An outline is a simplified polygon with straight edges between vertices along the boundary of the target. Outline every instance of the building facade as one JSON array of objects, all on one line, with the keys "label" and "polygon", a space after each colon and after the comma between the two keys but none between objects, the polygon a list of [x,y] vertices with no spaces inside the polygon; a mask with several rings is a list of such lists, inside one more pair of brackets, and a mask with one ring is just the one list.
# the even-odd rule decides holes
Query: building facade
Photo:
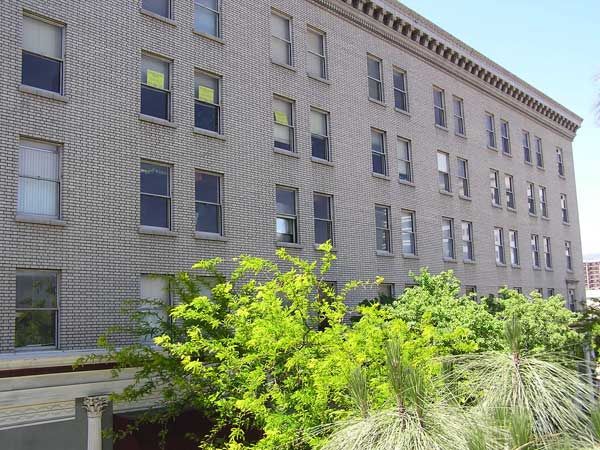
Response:
[{"label": "building facade", "polygon": [[[199,259],[220,256],[227,260],[244,252],[271,258],[279,246],[309,260],[319,257],[318,244],[331,238],[338,256],[328,279],[340,285],[354,279],[385,278],[387,291],[398,293],[412,282],[409,273],[426,266],[433,272],[453,269],[467,290],[489,295],[503,286],[564,296],[571,308],[585,295],[572,146],[581,118],[403,5],[392,0],[258,0],[250,3],[230,0],[145,0],[92,2],[15,0],[2,7],[0,53],[6,66],[0,75],[0,189],[0,365],[12,388],[0,393],[0,433],[16,449],[31,448],[62,427],[57,439],[81,428],[82,404],[105,404],[89,398],[120,388],[105,381],[101,370],[74,374],[63,394],[49,393],[62,387],[46,370],[62,374],[75,357],[95,347],[97,338],[110,326],[124,321],[118,310],[125,299],[165,296],[151,274],[168,274],[187,269]],[[110,405],[106,411],[131,409],[137,406]],[[363,292],[348,300],[355,304],[367,295]]]},{"label": "building facade", "polygon": [[600,290],[600,261],[584,261],[585,285],[587,290]]}]

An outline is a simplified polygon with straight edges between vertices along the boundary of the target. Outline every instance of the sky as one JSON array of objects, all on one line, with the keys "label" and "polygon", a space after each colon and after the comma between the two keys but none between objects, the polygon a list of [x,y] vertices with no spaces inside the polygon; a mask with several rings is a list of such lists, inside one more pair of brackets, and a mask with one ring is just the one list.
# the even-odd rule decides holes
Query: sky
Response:
[{"label": "sky", "polygon": [[452,0],[401,0],[406,5],[580,116],[585,119],[573,143],[579,214],[584,259],[593,255],[600,257],[600,122],[595,118],[594,105],[600,98],[600,58],[600,0]]}]

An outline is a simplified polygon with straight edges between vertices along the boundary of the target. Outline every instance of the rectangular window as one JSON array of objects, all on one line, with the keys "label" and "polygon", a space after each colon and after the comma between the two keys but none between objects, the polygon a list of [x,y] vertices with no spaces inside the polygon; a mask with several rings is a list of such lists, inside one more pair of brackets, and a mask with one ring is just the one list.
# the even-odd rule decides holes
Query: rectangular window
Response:
[{"label": "rectangular window", "polygon": [[171,225],[171,178],[170,167],[165,165],[146,161],[142,161],[140,171],[140,192],[141,196],[140,213],[140,224],[144,226],[154,227],[166,229],[170,229]]},{"label": "rectangular window", "polygon": [[150,116],[166,120],[170,120],[170,99],[171,95],[170,88],[170,62],[162,59],[145,54],[143,54],[141,64],[141,113]]},{"label": "rectangular window", "polygon": [[60,162],[59,147],[53,144],[26,140],[21,140],[19,150],[19,176],[17,213],[23,215],[30,215],[58,219],[60,218]]},{"label": "rectangular window", "polygon": [[406,72],[398,68],[394,68],[393,72],[394,88],[394,92],[395,108],[401,111],[405,112],[409,112],[409,107],[407,87],[407,77]]},{"label": "rectangular window", "polygon": [[217,37],[221,37],[220,22],[220,14],[221,0],[194,0],[195,13],[194,14],[194,21],[195,31]]},{"label": "rectangular window", "polygon": [[392,252],[391,241],[391,232],[390,211],[390,207],[376,205],[375,208],[376,230],[376,249],[379,251],[390,253]]},{"label": "rectangular window", "polygon": [[454,231],[454,223],[453,219],[442,217],[442,235],[443,257],[446,259],[455,259]]},{"label": "rectangular window", "polygon": [[536,213],[536,206],[535,189],[535,185],[532,183],[527,183],[527,190],[528,206],[528,210],[529,214],[535,215]]},{"label": "rectangular window", "polygon": [[516,267],[520,265],[519,245],[518,236],[518,231],[514,230],[509,230],[509,241],[510,249],[511,265]]},{"label": "rectangular window", "polygon": [[295,147],[294,143],[295,139],[294,122],[294,107],[293,102],[279,97],[273,97],[273,107],[274,127],[273,131],[274,137],[274,147],[278,149],[293,152],[295,152]]},{"label": "rectangular window", "polygon": [[63,49],[64,27],[30,16],[24,15],[23,20],[23,40],[21,70],[21,84],[62,94],[63,68]]},{"label": "rectangular window", "polygon": [[171,18],[171,0],[142,0],[142,8],[146,10],[159,15],[167,18]]},{"label": "rectangular window", "polygon": [[494,228],[495,255],[496,263],[503,265],[505,264],[505,256],[504,237],[504,233],[502,228]]},{"label": "rectangular window", "polygon": [[555,295],[555,289],[553,288],[547,288],[547,297],[551,297]]},{"label": "rectangular window", "polygon": [[535,234],[531,234],[531,244],[532,264],[533,268],[538,269],[540,268],[540,259],[539,240],[539,236]]},{"label": "rectangular window", "polygon": [[495,123],[495,119],[492,114],[486,113],[486,119],[485,119],[487,139],[487,146],[494,149],[496,148],[496,140]]},{"label": "rectangular window", "polygon": [[415,212],[406,210],[401,210],[401,221],[402,243],[402,249],[403,255],[408,256],[415,256],[416,254]]},{"label": "rectangular window", "polygon": [[393,299],[394,297],[394,284],[392,283],[382,283],[378,285],[378,296],[379,298],[383,297],[389,299]]},{"label": "rectangular window", "polygon": [[571,242],[569,241],[565,241],[565,250],[566,266],[568,271],[572,271],[573,270],[572,259],[572,255]]},{"label": "rectangular window", "polygon": [[469,173],[468,162],[466,159],[458,158],[458,168],[459,190],[459,194],[464,197],[470,197],[470,192]]},{"label": "rectangular window", "polygon": [[449,155],[446,153],[438,151],[437,153],[438,179],[439,189],[446,192],[451,192],[451,187],[449,165]]},{"label": "rectangular window", "polygon": [[294,189],[277,186],[276,189],[276,224],[277,242],[298,243],[297,228],[297,191]]},{"label": "rectangular window", "polygon": [[503,153],[509,155],[511,154],[510,133],[509,128],[509,124],[506,120],[501,120],[500,126],[501,136],[501,144]]},{"label": "rectangular window", "polygon": [[557,164],[557,168],[559,176],[563,176],[565,175],[564,162],[564,157],[563,150],[557,146],[556,150]]},{"label": "rectangular window", "polygon": [[208,173],[200,171],[195,171],[195,201],[196,223],[196,231],[210,234],[223,235],[222,220],[222,178],[220,175]]},{"label": "rectangular window", "polygon": [[373,173],[375,173],[383,175],[387,175],[386,145],[385,144],[385,132],[371,128],[371,138],[372,160],[372,167]]},{"label": "rectangular window", "polygon": [[273,62],[290,66],[293,66],[292,51],[291,24],[291,19],[274,12],[271,12],[271,58]]},{"label": "rectangular window", "polygon": [[560,194],[561,215],[563,224],[564,223],[569,223],[569,217],[567,199],[567,195],[565,194]]},{"label": "rectangular window", "polygon": [[307,29],[307,71],[309,75],[323,79],[327,79],[326,41],[324,33],[318,31],[311,28]]},{"label": "rectangular window", "polygon": [[15,333],[15,347],[19,349],[27,348],[34,349],[41,347],[46,348],[58,348],[58,343],[57,333],[58,323],[59,297],[58,284],[59,279],[58,272],[50,271],[24,270],[16,270],[16,310]]},{"label": "rectangular window", "polygon": [[575,311],[576,305],[576,294],[575,289],[570,288],[572,289],[568,289],[567,294],[567,308],[571,310],[571,311]]},{"label": "rectangular window", "polygon": [[211,131],[217,133],[221,133],[221,125],[220,86],[221,82],[220,77],[197,71],[195,75],[195,87],[194,91],[195,99],[195,127],[201,129]]},{"label": "rectangular window", "polygon": [[514,181],[513,176],[509,174],[505,174],[505,184],[506,202],[507,208],[516,209],[515,197],[514,188]]},{"label": "rectangular window", "polygon": [[548,218],[547,193],[546,188],[542,186],[539,186],[539,199],[541,216],[545,218]]},{"label": "rectangular window", "polygon": [[538,137],[534,137],[535,144],[536,164],[538,168],[543,168],[544,166],[543,150],[542,145],[542,139]]},{"label": "rectangular window", "polygon": [[169,317],[163,306],[171,305],[171,295],[169,287],[169,280],[165,277],[157,275],[146,274],[142,274],[140,278],[140,312],[144,313],[144,327],[149,332],[140,338],[142,344],[153,345],[153,338],[157,336],[161,333],[161,325],[169,320]]},{"label": "rectangular window", "polygon": [[329,128],[329,114],[320,110],[311,107],[310,115],[311,137],[311,142],[312,156],[319,159],[329,161],[331,160],[330,151]]},{"label": "rectangular window", "polygon": [[466,134],[465,128],[464,107],[464,103],[462,99],[457,97],[453,97],[453,107],[454,119],[455,133],[462,136]]},{"label": "rectangular window", "polygon": [[500,200],[499,177],[498,171],[492,169],[489,176],[490,180],[490,185],[491,201],[493,205],[497,206],[501,206]]},{"label": "rectangular window", "polygon": [[380,59],[370,55],[368,55],[367,58],[368,80],[368,88],[369,98],[378,101],[383,102],[384,97],[383,96],[382,65],[382,63]]},{"label": "rectangular window", "polygon": [[472,295],[477,295],[477,287],[473,285],[466,285],[465,288],[465,294],[469,296]]},{"label": "rectangular window", "polygon": [[473,233],[473,226],[471,222],[463,221],[461,225],[462,229],[463,253],[463,261],[474,261],[474,256]]},{"label": "rectangular window", "polygon": [[443,90],[435,87],[433,89],[434,108],[435,124],[441,127],[446,128],[447,124],[446,120],[445,99],[445,94]]},{"label": "rectangular window", "polygon": [[332,196],[322,194],[314,193],[313,199],[314,207],[314,211],[315,243],[320,244],[330,240],[333,246],[334,241],[333,236],[333,205]]},{"label": "rectangular window", "polygon": [[552,269],[552,259],[551,246],[551,242],[549,237],[543,237],[543,247],[545,264],[545,268],[548,269]]},{"label": "rectangular window", "polygon": [[524,155],[524,161],[527,163],[531,163],[532,161],[531,155],[530,136],[529,132],[525,131],[523,131],[522,138],[522,143]]},{"label": "rectangular window", "polygon": [[403,181],[413,182],[412,159],[412,152],[411,141],[398,137],[397,142],[398,169],[399,173],[399,179]]},{"label": "rectangular window", "polygon": [[513,290],[520,294],[522,294],[523,290],[522,287],[514,287]]}]

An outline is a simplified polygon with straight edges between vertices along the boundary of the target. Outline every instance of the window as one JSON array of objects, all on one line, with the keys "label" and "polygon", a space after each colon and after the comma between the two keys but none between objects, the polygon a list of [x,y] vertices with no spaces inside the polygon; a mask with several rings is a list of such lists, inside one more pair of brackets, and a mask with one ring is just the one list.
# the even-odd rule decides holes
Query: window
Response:
[{"label": "window", "polygon": [[541,216],[545,218],[548,218],[547,194],[546,188],[542,186],[539,186],[539,199]]},{"label": "window", "polygon": [[196,72],[195,77],[195,127],[217,133],[221,133],[221,127],[220,84],[220,78],[203,72]]},{"label": "window", "polygon": [[464,105],[463,99],[457,97],[453,97],[453,107],[454,119],[455,133],[462,136],[466,135],[465,130]]},{"label": "window", "polygon": [[464,197],[470,197],[469,171],[468,166],[468,161],[462,158],[458,158],[458,168],[459,190],[459,194]]},{"label": "window", "polygon": [[509,124],[506,120],[501,120],[500,126],[501,136],[501,140],[502,152],[505,154],[510,155],[511,153],[510,135],[509,128]]},{"label": "window", "polygon": [[17,210],[18,214],[38,216],[58,219],[60,215],[60,159],[58,146],[52,144],[25,140],[21,140],[19,151],[19,170],[18,203]]},{"label": "window", "polygon": [[568,289],[567,294],[567,308],[571,310],[571,311],[575,311],[576,303],[576,294],[575,289],[570,288],[572,289]]},{"label": "window", "polygon": [[171,180],[170,167],[165,165],[150,162],[142,161],[141,165],[140,176],[141,203],[140,210],[140,222],[142,226],[170,229],[171,223]]},{"label": "window", "polygon": [[520,266],[519,244],[518,237],[518,231],[514,230],[509,230],[509,239],[510,251],[511,265],[515,267]]},{"label": "window", "polygon": [[208,173],[200,171],[195,171],[195,197],[196,229],[197,232],[209,233],[219,235],[223,235],[222,218],[222,178],[220,175]]},{"label": "window", "polygon": [[463,221],[461,225],[462,229],[463,253],[463,261],[474,261],[473,234],[473,226],[471,222]]},{"label": "window", "polygon": [[514,287],[513,290],[520,294],[522,294],[523,290],[522,287]]},{"label": "window", "polygon": [[392,283],[382,283],[378,285],[378,296],[379,298],[384,297],[384,298],[393,299],[394,297],[394,284]]},{"label": "window", "polygon": [[292,53],[291,26],[290,19],[274,12],[271,13],[271,58],[273,62],[290,66],[293,66]]},{"label": "window", "polygon": [[486,113],[486,121],[485,119],[486,126],[487,142],[487,146],[494,149],[496,148],[496,143],[495,120],[493,114]]},{"label": "window", "polygon": [[402,249],[403,255],[408,256],[416,256],[416,244],[415,221],[415,214],[413,211],[403,210],[401,212],[401,220],[402,242]]},{"label": "window", "polygon": [[557,164],[557,168],[559,176],[563,176],[565,175],[564,164],[564,157],[563,150],[557,146],[556,150]]},{"label": "window", "polygon": [[170,318],[163,306],[171,305],[171,297],[168,278],[156,275],[144,274],[140,278],[140,310],[144,315],[143,321],[148,333],[140,338],[141,343],[148,345],[153,344],[153,338],[161,333],[161,323],[167,322]]},{"label": "window", "polygon": [[167,18],[171,18],[171,0],[142,0],[142,8],[146,10]]},{"label": "window", "polygon": [[547,297],[551,297],[555,295],[555,289],[553,288],[547,288]]},{"label": "window", "polygon": [[330,153],[329,127],[329,114],[325,112],[312,108],[311,109],[310,114],[311,138],[312,156],[319,159],[329,161],[331,160]]},{"label": "window", "polygon": [[535,288],[534,291],[536,293],[541,297],[543,297],[543,288],[539,287],[537,288]]},{"label": "window", "polygon": [[413,182],[412,161],[412,150],[410,141],[402,138],[398,138],[397,141],[398,168],[399,172],[399,179],[403,181]]},{"label": "window", "polygon": [[493,205],[497,206],[501,206],[500,200],[499,179],[499,175],[498,171],[494,170],[490,170],[490,185],[491,201]]},{"label": "window", "polygon": [[379,174],[383,175],[387,175],[387,163],[386,159],[385,136],[385,132],[374,129],[371,129],[371,138],[372,160],[372,168],[373,172]]},{"label": "window", "polygon": [[568,271],[573,271],[572,258],[571,241],[565,241],[565,250],[566,266]]},{"label": "window", "polygon": [[63,34],[64,28],[46,21],[25,15],[23,19],[23,41],[21,75],[22,84],[62,94],[63,68]]},{"label": "window", "polygon": [[539,236],[535,234],[531,234],[531,246],[532,260],[532,264],[533,268],[538,269],[540,268],[540,257],[539,240]]},{"label": "window", "polygon": [[58,347],[57,331],[59,302],[58,297],[58,273],[51,271],[17,270],[16,275],[16,310],[15,333],[15,348],[28,348],[45,347],[54,348]]},{"label": "window", "polygon": [[194,0],[195,11],[194,18],[194,25],[197,32],[203,33],[217,37],[220,37],[221,33],[220,26],[220,0]]},{"label": "window", "polygon": [[494,230],[495,254],[496,263],[501,265],[505,265],[505,259],[504,236],[504,232],[502,228],[495,227]]},{"label": "window", "polygon": [[530,136],[529,132],[525,131],[523,131],[522,138],[522,143],[524,155],[524,160],[527,164],[532,162],[531,153],[530,140]]},{"label": "window", "polygon": [[446,259],[455,259],[454,233],[454,224],[453,219],[442,217],[442,235],[443,257]]},{"label": "window", "polygon": [[293,243],[298,243],[297,228],[297,199],[296,201],[297,194],[296,190],[278,186],[276,189],[276,224],[277,242]]},{"label": "window", "polygon": [[333,246],[334,241],[333,236],[333,216],[332,197],[328,195],[314,193],[313,201],[314,205],[314,211],[315,243],[320,244],[330,240]]},{"label": "window", "polygon": [[542,145],[542,139],[538,137],[535,137],[535,148],[536,160],[536,164],[538,168],[543,168],[544,166],[543,150]]},{"label": "window", "polygon": [[543,246],[545,265],[546,269],[552,269],[552,261],[551,246],[551,242],[549,237],[543,237]]},{"label": "window", "polygon": [[439,190],[447,192],[451,192],[451,187],[449,167],[449,155],[446,153],[438,151],[437,154],[438,174],[438,178]]},{"label": "window", "polygon": [[565,194],[560,194],[561,215],[563,223],[569,223],[569,217],[567,201],[567,195]]},{"label": "window", "polygon": [[476,295],[477,295],[477,287],[473,285],[466,285],[465,288],[465,293],[467,296]]},{"label": "window", "polygon": [[446,122],[445,99],[445,95],[444,91],[438,88],[434,87],[433,91],[434,107],[435,124],[441,127],[446,128]]},{"label": "window", "polygon": [[325,35],[319,31],[309,28],[307,31],[307,71],[309,75],[323,79],[327,79],[327,65],[326,56]]},{"label": "window", "polygon": [[273,106],[274,128],[273,132],[274,136],[274,147],[278,149],[293,152],[295,152],[294,137],[294,125],[293,102],[279,97],[274,97],[273,102]]},{"label": "window", "polygon": [[143,53],[141,67],[141,113],[150,116],[170,121],[170,62],[144,54]]},{"label": "window", "polygon": [[375,205],[376,231],[376,249],[381,252],[392,253],[391,240],[390,207],[383,206]]},{"label": "window", "polygon": [[516,209],[515,197],[514,188],[514,183],[513,176],[505,173],[505,182],[506,202],[507,208]]},{"label": "window", "polygon": [[407,77],[406,72],[398,68],[394,68],[393,72],[394,90],[394,94],[395,108],[399,110],[404,112],[408,112],[409,108],[407,86]]},{"label": "window", "polygon": [[373,56],[369,55],[367,57],[368,81],[368,86],[369,98],[378,101],[383,102],[383,88],[382,75],[381,60]]},{"label": "window", "polygon": [[532,183],[527,183],[527,190],[528,206],[528,210],[529,214],[534,215],[536,214],[536,206],[535,189],[535,185]]}]

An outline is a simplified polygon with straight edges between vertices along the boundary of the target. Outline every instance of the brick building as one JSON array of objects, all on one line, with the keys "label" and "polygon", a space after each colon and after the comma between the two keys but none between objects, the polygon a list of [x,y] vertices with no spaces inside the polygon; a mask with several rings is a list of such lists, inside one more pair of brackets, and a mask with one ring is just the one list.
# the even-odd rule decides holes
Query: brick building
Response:
[{"label": "brick building", "polygon": [[591,290],[600,290],[600,261],[584,261],[585,285],[586,289]]},{"label": "brick building", "polygon": [[5,5],[1,16],[0,131],[0,228],[0,373],[11,375],[0,389],[0,436],[12,449],[39,448],[50,439],[59,449],[81,448],[88,435],[88,449],[102,446],[86,429],[84,416],[110,422],[113,412],[133,410],[141,405],[108,405],[95,395],[121,388],[127,380],[107,382],[107,371],[98,370],[65,375],[72,360],[94,346],[99,335],[122,318],[117,312],[124,299],[163,295],[159,285],[147,274],[166,274],[189,268],[197,259],[218,256],[228,259],[244,252],[271,258],[279,245],[304,258],[318,258],[316,244],[331,237],[338,257],[329,278],[340,285],[350,280],[385,276],[387,290],[399,293],[411,280],[408,273],[427,265],[433,273],[452,268],[467,288],[488,295],[502,286],[562,294],[572,308],[585,294],[572,146],[581,118],[414,12],[393,0],[260,0],[249,2],[226,0],[146,0],[93,2],[16,0]]}]

